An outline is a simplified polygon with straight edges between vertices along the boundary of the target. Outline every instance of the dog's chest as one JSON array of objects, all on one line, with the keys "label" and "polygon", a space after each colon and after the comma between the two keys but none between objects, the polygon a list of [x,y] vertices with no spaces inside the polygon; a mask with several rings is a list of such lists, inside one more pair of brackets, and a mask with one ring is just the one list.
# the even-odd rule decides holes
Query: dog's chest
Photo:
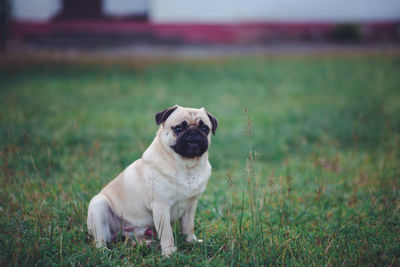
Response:
[{"label": "dog's chest", "polygon": [[163,192],[167,198],[170,206],[172,210],[172,214],[177,214],[179,218],[180,213],[185,210],[188,204],[195,199],[199,198],[205,189],[209,176],[206,172],[200,172],[197,170],[190,170],[185,169],[178,172],[170,179],[162,181],[167,183],[163,185],[164,190]]},{"label": "dog's chest", "polygon": [[197,172],[185,171],[177,175],[175,187],[175,191],[170,197],[169,201],[171,209],[171,221],[175,221],[180,218],[183,214],[188,208],[194,200],[198,199],[205,189],[208,177],[204,177]]},{"label": "dog's chest", "polygon": [[175,185],[177,190],[186,198],[191,198],[195,196],[198,196],[203,193],[204,190],[209,177],[206,171],[200,171],[197,169],[183,169],[176,174]]}]

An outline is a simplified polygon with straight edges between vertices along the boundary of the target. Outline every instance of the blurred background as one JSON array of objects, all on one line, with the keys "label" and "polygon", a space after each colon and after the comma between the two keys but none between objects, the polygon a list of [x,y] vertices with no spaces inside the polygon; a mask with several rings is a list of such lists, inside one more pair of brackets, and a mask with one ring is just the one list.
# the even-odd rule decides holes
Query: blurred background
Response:
[{"label": "blurred background", "polygon": [[[163,53],[154,46],[186,48],[196,46],[212,48],[223,45],[225,49],[220,49],[222,54],[229,47],[241,48],[241,52],[259,52],[267,47],[271,49],[291,45],[299,48],[305,45],[326,44],[357,44],[390,45],[397,44],[400,39],[400,2],[396,0],[348,0],[328,1],[302,0],[295,1],[287,0],[276,1],[252,0],[247,1],[227,0],[216,1],[182,0],[88,0],[83,2],[78,0],[1,0],[2,27],[2,37],[3,49],[7,44],[10,49],[26,49],[30,50],[45,49],[106,49],[116,51],[124,50],[136,53]],[[155,48],[149,51],[149,47]],[[163,51],[167,54],[171,51]]]}]

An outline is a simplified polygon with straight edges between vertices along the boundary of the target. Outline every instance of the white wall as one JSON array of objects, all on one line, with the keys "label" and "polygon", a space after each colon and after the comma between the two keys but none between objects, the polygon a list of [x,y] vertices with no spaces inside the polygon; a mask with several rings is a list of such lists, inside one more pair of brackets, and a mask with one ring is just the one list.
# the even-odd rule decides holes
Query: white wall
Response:
[{"label": "white wall", "polygon": [[150,16],[151,20],[158,23],[169,22],[191,22],[202,23],[213,22],[218,23],[262,21],[318,21],[339,22],[348,21],[352,22],[369,21],[400,20],[400,0],[151,0]]},{"label": "white wall", "polygon": [[61,6],[61,0],[13,0],[12,2],[13,12],[13,17],[19,20],[32,21],[45,21],[49,19],[55,15],[60,10]]},{"label": "white wall", "polygon": [[[125,16],[131,14],[144,14],[148,8],[151,21],[160,23],[181,22],[209,23],[279,21],[329,21],[333,22],[350,21],[369,21],[400,20],[400,0],[103,0],[104,14],[118,16]],[[45,21],[54,16],[61,9],[61,0],[13,0],[14,17],[20,20],[35,21]],[[83,5],[85,0],[81,0]]]},{"label": "white wall", "polygon": [[135,14],[147,14],[149,3],[148,5],[149,0],[103,0],[103,10],[104,14],[117,17],[120,16],[127,16]]}]

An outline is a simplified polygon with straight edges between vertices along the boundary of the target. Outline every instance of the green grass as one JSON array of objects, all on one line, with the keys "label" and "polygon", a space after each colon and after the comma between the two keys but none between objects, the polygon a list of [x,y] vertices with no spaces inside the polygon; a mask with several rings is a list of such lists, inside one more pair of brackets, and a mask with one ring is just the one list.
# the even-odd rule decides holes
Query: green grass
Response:
[{"label": "green grass", "polygon": [[[154,61],[117,64],[70,61],[4,60],[0,65],[0,205],[0,265],[158,265],[163,264],[201,266],[289,265],[300,266],[374,265],[399,266],[400,260],[400,55],[371,55],[343,56],[244,58],[219,60]],[[210,161],[214,169],[207,189],[200,199],[196,219],[196,234],[206,242],[199,244],[186,244],[176,229],[177,253],[169,258],[160,257],[160,247],[136,247],[124,242],[112,244],[109,252],[96,250],[86,228],[87,203],[101,188],[131,162],[139,157],[154,137],[157,128],[154,121],[154,113],[175,104],[205,108],[219,119],[219,126],[210,149]]]}]

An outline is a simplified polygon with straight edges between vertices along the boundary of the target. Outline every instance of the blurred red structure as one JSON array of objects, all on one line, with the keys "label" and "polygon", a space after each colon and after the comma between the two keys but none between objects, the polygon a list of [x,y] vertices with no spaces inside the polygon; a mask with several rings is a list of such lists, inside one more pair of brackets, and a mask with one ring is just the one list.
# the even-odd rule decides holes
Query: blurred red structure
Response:
[{"label": "blurred red structure", "polygon": [[[35,38],[68,35],[105,35],[116,35],[136,37],[147,42],[158,42],[220,44],[233,44],[266,43],[278,40],[289,41],[318,41],[329,40],[333,28],[338,25],[331,23],[249,23],[227,24],[154,24],[146,22],[128,21],[88,21],[70,20],[66,21],[58,20],[47,22],[41,22],[37,23],[29,22],[14,22],[11,26],[11,37],[14,39],[23,40],[31,38]],[[363,41],[398,40],[398,33],[399,27],[397,23],[393,22],[376,22],[372,23],[364,23],[357,26],[362,36]]]}]

